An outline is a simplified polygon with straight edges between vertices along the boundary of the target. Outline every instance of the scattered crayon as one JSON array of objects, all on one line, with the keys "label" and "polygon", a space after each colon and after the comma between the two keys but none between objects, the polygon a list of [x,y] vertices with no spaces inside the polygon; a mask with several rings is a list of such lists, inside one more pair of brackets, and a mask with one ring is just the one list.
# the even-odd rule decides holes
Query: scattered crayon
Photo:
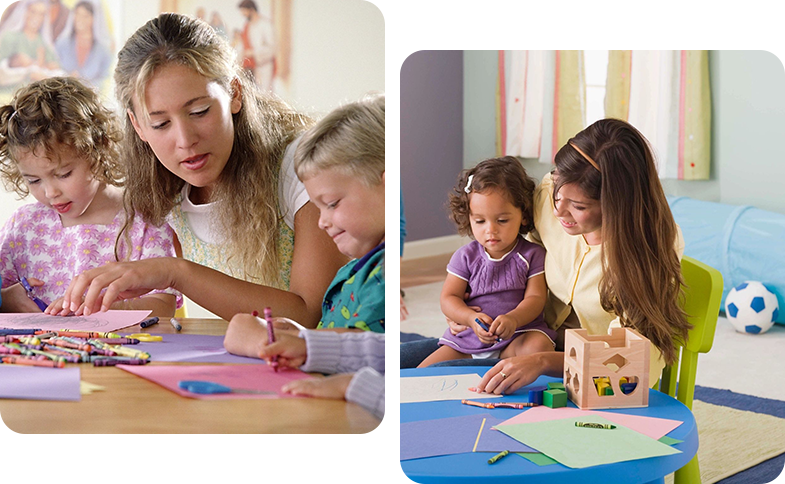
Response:
[{"label": "scattered crayon", "polygon": [[146,319],[140,323],[140,327],[142,328],[146,328],[153,325],[158,323],[160,318],[156,317],[152,317],[148,319]]},{"label": "scattered crayon", "polygon": [[488,464],[492,464],[505,457],[510,453],[509,451],[505,450],[489,459],[487,462]]},{"label": "scattered crayon", "polygon": [[490,409],[494,408],[492,403],[482,403],[464,399],[460,401],[463,404],[489,409]]},{"label": "scattered crayon", "polygon": [[12,364],[32,366],[46,367],[57,368],[64,368],[65,364],[63,360],[57,361],[43,361],[36,359],[32,358],[20,357],[4,357],[0,360],[5,364]]},{"label": "scattered crayon", "polygon": [[615,429],[616,427],[615,425],[607,424],[596,423],[586,422],[580,422],[576,421],[575,424],[576,427],[588,428],[599,429]]},{"label": "scattered crayon", "polygon": [[131,365],[145,365],[148,361],[143,359],[129,358],[98,358],[93,361],[93,366],[115,366],[120,364]]}]

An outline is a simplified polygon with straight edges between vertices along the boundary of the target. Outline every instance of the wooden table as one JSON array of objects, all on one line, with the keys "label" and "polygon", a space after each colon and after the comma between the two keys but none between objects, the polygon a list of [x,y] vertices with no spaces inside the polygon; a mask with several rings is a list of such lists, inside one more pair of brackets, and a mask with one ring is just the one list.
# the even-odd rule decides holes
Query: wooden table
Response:
[{"label": "wooden table", "polygon": [[[182,397],[156,384],[114,367],[95,367],[88,363],[78,364],[83,381],[103,386],[105,390],[82,396],[80,402],[67,402],[24,400],[0,400],[0,415],[9,429],[21,433],[365,433],[377,427],[379,421],[360,406],[343,401],[310,398],[203,400]],[[216,319],[182,319],[182,333],[217,335],[224,335],[228,322]],[[121,333],[147,332],[153,334],[175,333],[174,327],[162,320],[159,324],[143,329],[137,325],[117,331]],[[190,364],[152,361],[150,365]]]}]

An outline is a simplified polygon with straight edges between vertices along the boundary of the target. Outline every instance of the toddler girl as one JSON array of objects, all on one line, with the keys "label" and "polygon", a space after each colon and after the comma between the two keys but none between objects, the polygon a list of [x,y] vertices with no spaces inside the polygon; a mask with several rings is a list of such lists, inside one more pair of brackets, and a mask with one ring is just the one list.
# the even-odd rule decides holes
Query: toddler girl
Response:
[{"label": "toddler girl", "polygon": [[[7,188],[13,188],[22,198],[31,193],[38,202],[20,207],[0,230],[0,275],[2,279],[4,311],[27,312],[40,311],[17,283],[25,279],[30,280],[35,295],[49,304],[46,313],[67,315],[62,309],[62,298],[72,277],[84,271],[122,258],[135,259],[175,255],[172,228],[150,226],[139,219],[133,220],[133,228],[125,237],[118,239],[117,235],[125,220],[121,185],[122,175],[118,162],[117,144],[121,136],[114,114],[102,106],[96,94],[76,79],[54,77],[33,83],[18,90],[8,105],[0,107],[0,176]],[[158,316],[173,316],[176,302],[181,305],[180,295],[168,289],[115,305],[122,309],[150,309]]]},{"label": "toddler girl", "polygon": [[534,183],[514,156],[482,161],[474,168],[462,172],[450,198],[451,219],[456,223],[460,234],[470,236],[475,240],[456,251],[447,267],[448,274],[440,298],[442,311],[450,320],[470,328],[454,335],[449,328],[439,340],[440,347],[421,363],[421,367],[448,360],[463,358],[503,358],[554,349],[555,332],[546,325],[542,316],[547,291],[544,274],[545,252],[543,248],[524,239],[522,235],[533,229],[532,215]]}]

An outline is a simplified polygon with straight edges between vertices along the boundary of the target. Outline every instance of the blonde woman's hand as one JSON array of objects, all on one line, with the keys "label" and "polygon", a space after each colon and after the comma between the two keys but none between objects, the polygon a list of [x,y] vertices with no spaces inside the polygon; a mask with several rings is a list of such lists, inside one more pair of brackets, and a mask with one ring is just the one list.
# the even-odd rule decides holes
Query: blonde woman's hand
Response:
[{"label": "blonde woman's hand", "polygon": [[115,262],[86,271],[74,278],[69,285],[64,296],[62,306],[77,315],[85,315],[108,310],[115,301],[134,298],[144,295],[154,289],[165,289],[173,286],[176,258],[162,257],[126,262]]}]

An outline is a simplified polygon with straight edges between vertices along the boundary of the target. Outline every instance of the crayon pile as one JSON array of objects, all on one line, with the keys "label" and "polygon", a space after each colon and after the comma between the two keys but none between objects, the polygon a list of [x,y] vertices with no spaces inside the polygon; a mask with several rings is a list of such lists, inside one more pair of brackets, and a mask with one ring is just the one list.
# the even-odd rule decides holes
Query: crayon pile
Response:
[{"label": "crayon pile", "polygon": [[91,363],[95,366],[113,366],[119,364],[144,365],[150,361],[150,354],[124,346],[138,344],[138,339],[125,338],[113,333],[85,332],[70,330],[49,331],[35,330],[17,330],[0,328],[0,362],[7,364],[14,364],[55,368],[63,368],[66,363]]}]

